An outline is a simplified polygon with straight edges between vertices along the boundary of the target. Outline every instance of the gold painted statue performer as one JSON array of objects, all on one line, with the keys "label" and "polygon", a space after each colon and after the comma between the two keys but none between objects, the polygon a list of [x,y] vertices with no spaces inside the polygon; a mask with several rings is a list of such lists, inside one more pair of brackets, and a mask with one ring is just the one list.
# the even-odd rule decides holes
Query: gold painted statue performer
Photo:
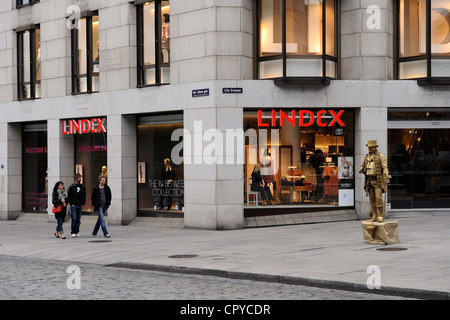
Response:
[{"label": "gold painted statue performer", "polygon": [[376,140],[369,140],[366,146],[368,147],[369,153],[364,158],[359,172],[365,174],[364,186],[365,192],[369,195],[371,210],[371,219],[368,221],[375,222],[384,222],[385,214],[385,201],[383,202],[382,194],[385,193],[385,198],[386,200],[387,186],[390,181],[391,176],[389,174],[386,157],[377,150],[378,145]]}]

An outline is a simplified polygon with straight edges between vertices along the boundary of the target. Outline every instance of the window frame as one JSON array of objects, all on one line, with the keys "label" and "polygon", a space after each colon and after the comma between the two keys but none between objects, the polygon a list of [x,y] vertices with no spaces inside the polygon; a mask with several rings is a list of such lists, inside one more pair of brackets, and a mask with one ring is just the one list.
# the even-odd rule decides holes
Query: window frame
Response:
[{"label": "window frame", "polygon": [[[400,31],[400,1],[395,1],[394,8],[395,19],[394,28],[395,41],[394,46],[394,80],[416,80],[419,86],[430,85],[450,85],[450,76],[446,77],[433,77],[431,73],[432,69],[432,59],[450,59],[450,55],[444,55],[432,54],[432,44],[431,13],[432,9],[431,4],[431,0],[426,0],[426,35],[425,44],[426,50],[425,55],[420,55],[405,57],[400,57],[400,42],[401,38]],[[405,62],[418,61],[422,61],[426,59],[427,73],[426,77],[411,78],[403,79],[399,78],[400,63]]]},{"label": "window frame", "polygon": [[40,0],[29,0],[29,3],[23,4],[23,0],[16,0],[16,9],[18,9],[29,6],[36,4],[40,2]]},{"label": "window frame", "polygon": [[[75,26],[71,31],[71,65],[72,73],[71,77],[72,85],[72,95],[98,93],[98,90],[94,91],[92,90],[93,76],[99,76],[99,72],[94,72],[93,67],[93,46],[92,41],[93,37],[92,18],[95,17],[99,18],[98,11],[91,11],[81,16],[76,22],[77,23],[82,19],[86,19],[86,53],[87,57],[86,66],[86,74],[78,74],[78,66],[79,62],[78,49],[79,29]],[[82,78],[87,78],[87,91],[78,91],[77,87],[78,81]]]},{"label": "window frame", "polygon": [[[328,55],[326,52],[326,38],[327,34],[326,15],[326,0],[323,0],[322,9],[322,17],[324,17],[322,25],[322,35],[321,39],[322,49],[322,54],[318,55],[297,55],[287,54],[286,47],[286,0],[281,0],[282,4],[281,12],[282,12],[281,22],[282,42],[282,51],[280,54],[264,57],[260,57],[260,38],[261,26],[260,22],[261,14],[261,0],[254,2],[253,10],[254,14],[254,30],[256,30],[254,37],[254,78],[258,80],[268,80],[272,79],[276,85],[329,85],[331,79],[335,80],[340,79],[340,0],[334,0],[334,10],[335,56]],[[307,76],[293,77],[287,76],[287,59],[291,60],[298,59],[313,59],[322,60],[322,76]],[[259,62],[282,59],[283,68],[282,73],[282,77],[261,79]],[[327,76],[327,60],[336,63],[336,77],[334,78]]]},{"label": "window frame", "polygon": [[[162,61],[161,30],[162,21],[161,14],[161,0],[153,0],[155,3],[155,45],[155,64],[151,65],[145,65],[144,60],[144,26],[143,7],[147,1],[137,0],[134,3],[136,7],[136,35],[137,47],[136,45],[137,53],[137,88],[157,86],[168,85],[171,83],[162,83],[161,71],[163,67],[168,67],[170,71],[170,54],[169,57],[169,62],[166,63]],[[144,84],[144,75],[145,71],[151,69],[155,69],[155,84]]]},{"label": "window frame", "polygon": [[[40,24],[34,24],[36,25],[31,25],[21,28],[16,29],[17,53],[17,95],[18,93],[17,100],[20,101],[40,99],[40,97],[36,97],[36,84],[40,84],[42,81],[37,81],[36,76],[36,70],[35,66],[37,65],[36,46],[36,29],[40,29]],[[23,47],[23,36],[25,32],[30,32],[29,54],[30,58],[29,64],[30,70],[30,82],[24,82],[24,75],[25,65]],[[22,86],[28,84],[30,85],[30,98],[24,97],[23,92]]]}]

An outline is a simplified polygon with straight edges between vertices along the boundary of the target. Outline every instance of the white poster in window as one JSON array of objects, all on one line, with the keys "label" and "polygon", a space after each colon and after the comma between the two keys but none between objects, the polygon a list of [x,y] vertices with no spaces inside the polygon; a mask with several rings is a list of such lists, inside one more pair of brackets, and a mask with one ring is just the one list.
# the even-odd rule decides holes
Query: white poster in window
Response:
[{"label": "white poster in window", "polygon": [[146,183],[146,163],[144,162],[138,162],[138,182],[139,184],[143,184]]},{"label": "white poster in window", "polygon": [[338,178],[339,180],[348,179],[353,179],[354,175],[354,172],[353,157],[338,157]]},{"label": "white poster in window", "polygon": [[354,190],[352,189],[345,189],[343,190],[339,190],[339,206],[353,206],[354,204]]}]

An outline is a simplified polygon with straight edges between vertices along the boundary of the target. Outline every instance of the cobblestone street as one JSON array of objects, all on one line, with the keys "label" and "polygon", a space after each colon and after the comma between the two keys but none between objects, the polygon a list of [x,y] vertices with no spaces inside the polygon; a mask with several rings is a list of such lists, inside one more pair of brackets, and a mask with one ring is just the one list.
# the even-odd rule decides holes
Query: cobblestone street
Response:
[{"label": "cobblestone street", "polygon": [[[167,300],[245,300],[251,299],[272,300],[293,300],[300,299],[304,300],[321,299],[355,299],[359,300],[378,299],[401,299],[403,298],[317,288],[242,280],[228,279],[217,277],[156,272],[150,271],[115,268],[92,264],[75,263],[6,256],[0,256],[0,267],[2,271],[0,281],[0,299],[4,300],[17,299],[33,300],[38,299],[114,300],[118,299],[135,300],[147,299],[152,300],[162,299]],[[80,268],[80,289],[69,289],[67,284],[75,284],[69,279],[74,273],[67,273],[68,267],[74,264]]]}]

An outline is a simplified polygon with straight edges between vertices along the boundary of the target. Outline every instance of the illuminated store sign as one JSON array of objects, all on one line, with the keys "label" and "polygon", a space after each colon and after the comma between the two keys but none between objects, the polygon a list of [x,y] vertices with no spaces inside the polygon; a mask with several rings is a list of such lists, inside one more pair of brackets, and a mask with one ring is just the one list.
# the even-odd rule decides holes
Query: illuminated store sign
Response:
[{"label": "illuminated store sign", "polygon": [[95,133],[99,133],[101,132],[106,133],[106,129],[105,124],[106,118],[95,118],[93,119],[69,120],[63,120],[62,127],[62,133],[66,135],[69,134],[74,134]]},{"label": "illuminated store sign", "polygon": [[[274,127],[279,126],[283,127],[286,121],[295,127],[297,120],[300,127],[307,127],[312,125],[316,123],[320,127],[332,126],[337,123],[341,126],[345,126],[344,122],[340,118],[344,112],[344,110],[340,110],[337,114],[334,110],[321,110],[317,112],[317,116],[315,116],[313,112],[308,110],[299,110],[298,113],[294,110],[291,111],[291,117],[281,110],[279,112],[279,124],[277,124],[277,114],[276,110],[272,110],[270,116],[262,116],[262,110],[258,110],[258,127]],[[270,123],[264,123],[262,118],[270,118]],[[327,119],[332,119],[329,123]]]}]

